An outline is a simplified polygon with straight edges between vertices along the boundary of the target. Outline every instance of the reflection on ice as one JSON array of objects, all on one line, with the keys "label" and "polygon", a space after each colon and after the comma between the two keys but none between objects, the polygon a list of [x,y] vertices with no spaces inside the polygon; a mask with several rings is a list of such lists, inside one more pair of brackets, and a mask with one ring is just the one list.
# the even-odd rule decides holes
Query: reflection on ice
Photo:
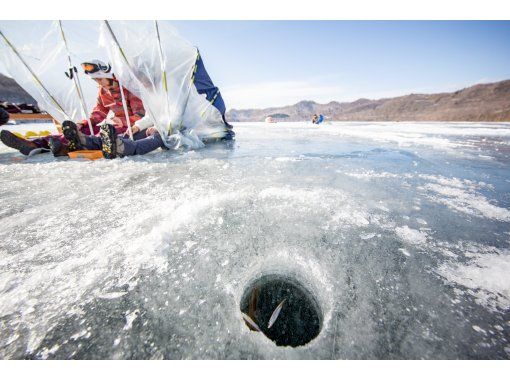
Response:
[{"label": "reflection on ice", "polygon": [[[510,263],[510,124],[416,123],[395,123],[335,123],[315,128],[308,123],[236,124],[237,140],[233,146],[214,145],[198,151],[158,152],[141,157],[91,162],[74,161],[41,155],[26,159],[8,148],[0,145],[0,220],[0,358],[510,358],[510,281],[507,275]],[[244,287],[264,273],[283,273],[297,279],[316,298],[323,311],[322,332],[306,345],[294,348],[278,345],[259,333],[251,332],[239,315]],[[272,313],[285,296],[278,296],[260,327],[265,329]],[[276,329],[285,316],[287,300],[270,330]],[[21,125],[21,129],[49,128],[43,125]]]}]

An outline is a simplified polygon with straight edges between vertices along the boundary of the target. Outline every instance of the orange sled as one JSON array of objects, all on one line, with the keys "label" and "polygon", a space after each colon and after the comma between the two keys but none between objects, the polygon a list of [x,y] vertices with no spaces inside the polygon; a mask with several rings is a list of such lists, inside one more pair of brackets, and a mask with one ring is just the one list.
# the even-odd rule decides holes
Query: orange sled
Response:
[{"label": "orange sled", "polygon": [[76,150],[78,151],[73,151],[68,153],[68,156],[72,159],[82,159],[95,160],[103,158],[103,155],[101,150]]}]

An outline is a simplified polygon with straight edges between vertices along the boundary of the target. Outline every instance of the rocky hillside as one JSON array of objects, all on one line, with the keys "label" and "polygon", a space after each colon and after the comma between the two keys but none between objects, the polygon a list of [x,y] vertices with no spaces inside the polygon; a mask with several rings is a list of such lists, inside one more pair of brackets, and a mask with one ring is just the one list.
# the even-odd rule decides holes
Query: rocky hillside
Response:
[{"label": "rocky hillside", "polygon": [[35,104],[36,102],[30,95],[17,84],[15,80],[4,75],[0,73],[0,101],[7,101],[13,103],[22,103]]},{"label": "rocky hillside", "polygon": [[261,109],[231,110],[226,114],[229,121],[262,121],[268,116],[279,115],[281,120],[290,121],[310,120],[314,113],[325,115],[329,120],[348,121],[510,121],[510,79],[501,82],[486,84],[479,84],[451,93],[425,94],[412,94],[399,97],[375,100],[365,99],[359,99],[353,102],[338,102],[334,101],[326,104],[321,104],[310,101],[303,101],[290,106]]},{"label": "rocky hillside", "polygon": [[[375,100],[365,99],[359,99],[353,102],[339,102],[333,101],[326,104],[321,104],[311,101],[302,101],[296,104],[288,106],[263,109],[256,109],[230,110],[227,114],[228,121],[263,121],[268,116],[287,121],[297,121],[310,120],[314,113],[325,115],[328,120],[349,121],[510,121],[510,79],[501,82],[486,84],[479,84],[451,93],[425,94],[414,94],[398,97]],[[0,73],[0,101],[7,101],[15,103],[36,103],[34,99],[26,92],[12,79]]]}]

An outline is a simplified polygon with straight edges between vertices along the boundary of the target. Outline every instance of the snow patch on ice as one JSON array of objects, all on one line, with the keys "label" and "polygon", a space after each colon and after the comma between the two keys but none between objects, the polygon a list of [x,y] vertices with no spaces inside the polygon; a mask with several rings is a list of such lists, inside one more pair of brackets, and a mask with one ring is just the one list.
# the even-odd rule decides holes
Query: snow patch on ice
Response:
[{"label": "snow patch on ice", "polygon": [[347,224],[358,226],[366,226],[370,224],[368,217],[366,213],[361,211],[346,208],[336,212],[331,218],[330,222],[337,225],[340,221]]},{"label": "snow patch on ice", "polygon": [[428,179],[434,182],[425,184],[421,189],[427,191],[431,200],[438,203],[443,204],[450,208],[470,215],[504,221],[510,221],[510,210],[493,204],[484,196],[476,191],[482,187],[489,187],[484,183],[477,183],[467,180],[461,180],[457,178],[447,178],[439,176],[429,176],[421,175],[420,177]]},{"label": "snow patch on ice", "polygon": [[51,355],[57,352],[60,347],[58,344],[57,344],[52,347],[48,349],[49,348],[45,347],[40,351],[39,355],[41,359],[45,360]]},{"label": "snow patch on ice", "polygon": [[441,265],[436,271],[449,282],[464,286],[472,290],[474,295],[479,303],[485,306],[493,309],[497,306],[508,311],[510,307],[510,252],[508,249],[502,250],[491,247],[478,252],[468,252],[467,256],[472,258],[468,262],[464,263],[458,262],[447,262]]},{"label": "snow patch on ice", "polygon": [[367,240],[371,239],[377,235],[374,233],[367,233],[365,234],[360,234],[360,238],[363,240]]},{"label": "snow patch on ice", "polygon": [[113,299],[121,297],[126,294],[128,293],[126,292],[112,292],[108,293],[105,293],[98,295],[98,298],[105,299]]},{"label": "snow patch on ice", "polygon": [[125,315],[126,321],[126,323],[124,327],[123,326],[123,330],[130,330],[132,327],[133,322],[137,319],[140,313],[141,312],[137,309],[133,311],[127,311]]},{"label": "snow patch on ice", "polygon": [[421,231],[413,229],[407,226],[398,227],[394,229],[398,237],[408,244],[416,245],[425,243],[427,240],[427,234]]},{"label": "snow patch on ice", "polygon": [[83,338],[88,339],[91,335],[90,331],[87,329],[83,329],[83,330],[74,334],[69,338],[72,340],[77,340],[81,338]]},{"label": "snow patch on ice", "polygon": [[397,178],[401,177],[401,175],[393,174],[395,173],[383,172],[378,172],[371,170],[363,170],[365,171],[351,172],[346,172],[343,174],[356,178],[361,179],[382,178]]},{"label": "snow patch on ice", "polygon": [[475,332],[484,333],[485,335],[486,331],[485,330],[476,325],[472,325],[473,330],[477,331]]}]

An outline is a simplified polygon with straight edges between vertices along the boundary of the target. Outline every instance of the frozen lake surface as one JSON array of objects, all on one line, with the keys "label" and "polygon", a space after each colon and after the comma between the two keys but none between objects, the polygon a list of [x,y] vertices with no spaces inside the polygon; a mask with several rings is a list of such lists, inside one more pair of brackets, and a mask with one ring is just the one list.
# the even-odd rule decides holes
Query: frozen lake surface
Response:
[{"label": "frozen lake surface", "polygon": [[[199,151],[153,153],[148,156],[91,162],[56,159],[48,154],[27,158],[0,144],[0,358],[320,358],[324,359],[407,358],[510,358],[510,123],[400,123],[335,123],[318,127],[307,123],[236,123],[237,140],[232,146],[214,145]],[[241,300],[248,284],[266,275],[282,275],[294,279],[313,296],[320,312],[320,333],[307,344],[295,348],[276,345],[263,334],[248,329],[241,316]],[[49,129],[51,124],[8,126],[12,130]],[[284,303],[279,318],[281,322],[289,315]],[[276,322],[273,329],[285,329]]]}]

